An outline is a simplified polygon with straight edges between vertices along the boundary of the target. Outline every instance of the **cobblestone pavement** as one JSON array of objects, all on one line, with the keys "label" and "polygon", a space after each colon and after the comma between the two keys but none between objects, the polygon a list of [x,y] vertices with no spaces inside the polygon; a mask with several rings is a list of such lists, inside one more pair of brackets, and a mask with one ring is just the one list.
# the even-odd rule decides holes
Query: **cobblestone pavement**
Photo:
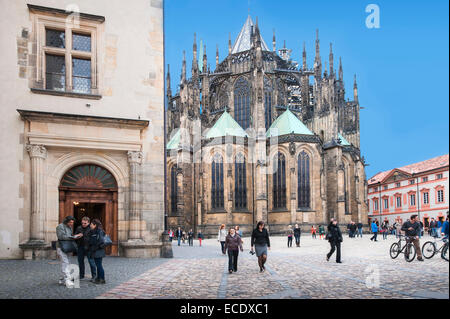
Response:
[{"label": "cobblestone pavement", "polygon": [[[103,263],[106,271],[106,285],[96,285],[87,281],[81,281],[80,289],[70,289],[57,285],[61,267],[57,261],[0,260],[0,298],[40,298],[49,299],[80,298],[89,299],[93,298],[134,299],[146,298],[159,299],[186,298],[190,299],[291,298],[309,299],[324,298],[374,298],[449,298],[449,264],[438,256],[423,262],[415,260],[408,264],[401,255],[393,261],[389,256],[389,247],[395,241],[392,237],[385,241],[371,242],[367,235],[363,238],[351,239],[345,236],[342,248],[343,265],[335,263],[333,257],[328,263],[324,258],[329,249],[328,242],[318,239],[314,240],[307,236],[302,237],[300,248],[287,248],[285,237],[271,237],[272,248],[269,252],[265,273],[259,273],[256,257],[249,254],[249,238],[244,238],[244,252],[239,255],[238,273],[228,274],[228,258],[220,253],[220,244],[215,240],[205,240],[202,247],[198,247],[198,240],[192,248],[185,244],[180,247],[173,243],[174,259],[132,259],[112,257],[106,258]],[[376,284],[377,275],[379,279],[379,285],[372,289],[370,284]],[[76,264],[76,257],[70,257],[71,263]]]},{"label": "cobblestone pavement", "polygon": [[308,299],[315,298],[346,299],[356,298],[373,299],[449,298],[449,264],[438,256],[423,262],[415,260],[408,264],[401,255],[393,261],[389,255],[389,247],[395,241],[393,237],[372,243],[367,235],[363,238],[345,238],[342,248],[342,264],[334,263],[334,255],[328,263],[324,257],[329,250],[329,243],[323,240],[302,236],[301,247],[286,248],[286,238],[273,237],[265,273],[259,273],[256,257],[249,254],[249,238],[244,238],[244,252],[239,255],[238,273],[228,274],[228,258],[222,255],[217,240],[206,240],[201,248],[196,241],[193,248],[186,245],[179,247],[174,243],[174,259],[168,260],[131,280],[121,284],[98,297],[102,299],[116,298],[120,299],[161,298],[167,299],[176,298],[201,299],[279,298]]}]

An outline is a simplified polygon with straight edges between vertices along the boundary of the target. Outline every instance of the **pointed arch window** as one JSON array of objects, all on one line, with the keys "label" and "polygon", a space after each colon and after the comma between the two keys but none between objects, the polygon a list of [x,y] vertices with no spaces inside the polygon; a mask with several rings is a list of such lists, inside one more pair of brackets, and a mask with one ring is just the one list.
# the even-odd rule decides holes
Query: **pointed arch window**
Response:
[{"label": "pointed arch window", "polygon": [[273,209],[281,209],[286,208],[286,162],[285,157],[282,153],[278,153],[274,158],[273,187]]},{"label": "pointed arch window", "polygon": [[298,208],[311,208],[310,199],[311,195],[310,194],[310,158],[308,154],[303,150],[298,157]]},{"label": "pointed arch window", "polygon": [[171,191],[170,195],[171,197],[171,213],[176,213],[177,211],[177,200],[178,196],[177,179],[177,165],[173,165],[171,169]]},{"label": "pointed arch window", "polygon": [[270,81],[266,76],[264,79],[264,85],[265,105],[265,124],[266,130],[268,130],[272,124],[272,110],[273,90],[272,85]]},{"label": "pointed arch window", "polygon": [[224,189],[223,166],[223,157],[217,154],[214,157],[212,164],[212,174],[211,176],[212,180],[211,187],[212,187],[211,191],[211,195],[212,207],[214,209],[224,209]]},{"label": "pointed arch window", "polygon": [[241,127],[245,130],[250,126],[250,118],[251,114],[250,101],[250,86],[248,81],[243,78],[239,78],[236,83],[234,89],[234,115],[235,119]]},{"label": "pointed arch window", "polygon": [[247,209],[247,202],[246,167],[246,162],[245,157],[241,154],[237,154],[235,161],[235,209]]}]

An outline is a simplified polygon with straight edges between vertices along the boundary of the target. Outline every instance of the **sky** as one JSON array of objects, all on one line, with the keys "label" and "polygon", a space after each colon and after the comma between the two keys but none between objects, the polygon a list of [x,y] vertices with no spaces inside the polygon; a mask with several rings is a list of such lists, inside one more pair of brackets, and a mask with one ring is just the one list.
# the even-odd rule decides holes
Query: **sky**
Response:
[{"label": "sky", "polygon": [[[258,17],[261,33],[268,46],[272,49],[272,36],[275,28],[278,49],[282,47],[285,40],[288,48],[293,50],[292,59],[301,62],[303,43],[306,43],[308,67],[312,68],[315,54],[315,35],[318,28],[321,47],[322,64],[328,63],[329,47],[332,42],[336,69],[340,56],[342,59],[347,98],[353,99],[353,76],[357,76],[360,104],[362,108],[360,115],[361,139],[361,153],[367,162],[366,173],[368,179],[379,172],[426,160],[449,153],[449,4],[447,0],[382,0],[349,0],[343,1],[313,0],[165,0],[165,63],[170,65],[172,89],[174,93],[179,83],[184,49],[186,52],[188,78],[191,68],[194,33],[197,33],[197,45],[201,40],[207,47],[208,62],[214,70],[217,44],[221,62],[228,54],[228,39],[230,33],[233,45],[249,13],[254,21]],[[366,7],[370,4],[379,5],[380,28],[368,28],[365,21],[372,12],[366,13]]]}]

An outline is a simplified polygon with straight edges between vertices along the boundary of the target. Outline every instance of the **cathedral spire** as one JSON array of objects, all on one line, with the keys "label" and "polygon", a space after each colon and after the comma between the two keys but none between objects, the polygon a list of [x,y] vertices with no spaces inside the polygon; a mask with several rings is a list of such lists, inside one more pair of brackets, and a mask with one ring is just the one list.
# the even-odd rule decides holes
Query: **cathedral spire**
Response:
[{"label": "cathedral spire", "polygon": [[358,94],[358,89],[356,75],[355,73],[354,78],[354,101],[357,103],[359,103]]},{"label": "cathedral spire", "polygon": [[172,96],[171,88],[171,84],[170,69],[170,64],[168,64],[167,69],[166,84],[167,92],[167,96],[170,97]]},{"label": "cathedral spire", "polygon": [[204,45],[203,62],[203,70],[202,68],[203,73],[206,73],[207,71],[207,60],[206,45]]},{"label": "cathedral spire", "polygon": [[229,55],[231,55],[232,51],[232,46],[231,37],[231,33],[229,33],[229,44],[228,42],[229,50]]},{"label": "cathedral spire", "polygon": [[182,66],[181,81],[183,84],[186,80],[186,51],[183,51],[183,59]]},{"label": "cathedral spire", "polygon": [[330,69],[329,70],[330,75],[333,75],[334,73],[334,57],[333,52],[332,43],[330,43],[330,47],[329,62]]},{"label": "cathedral spire", "polygon": [[343,81],[343,73],[342,60],[340,56],[339,61],[339,80],[342,81]]},{"label": "cathedral spire", "polygon": [[303,46],[303,70],[306,70],[307,68],[307,58],[306,45],[304,41]]},{"label": "cathedral spire", "polygon": [[220,46],[216,45],[216,69],[218,68],[219,64],[219,47]]},{"label": "cathedral spire", "polygon": [[275,28],[273,31],[273,51],[276,52],[276,39]]},{"label": "cathedral spire", "polygon": [[322,64],[320,54],[320,44],[319,35],[319,31],[317,28],[316,33],[316,52],[314,65],[316,77],[319,77],[320,79],[322,72]]},{"label": "cathedral spire", "polygon": [[194,33],[193,53],[192,71],[192,76],[195,76],[198,72],[198,68],[197,51],[196,33]]}]

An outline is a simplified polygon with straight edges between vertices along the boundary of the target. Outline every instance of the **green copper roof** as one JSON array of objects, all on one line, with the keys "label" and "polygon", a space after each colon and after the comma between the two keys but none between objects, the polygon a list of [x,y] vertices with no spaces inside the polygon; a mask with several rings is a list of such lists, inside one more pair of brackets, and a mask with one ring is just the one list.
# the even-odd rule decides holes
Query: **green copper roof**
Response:
[{"label": "green copper roof", "polygon": [[206,136],[207,139],[219,137],[223,137],[229,135],[229,136],[248,137],[247,133],[243,130],[241,126],[235,121],[229,113],[225,111],[221,117],[217,121],[213,127],[207,131]]},{"label": "green copper roof", "polygon": [[339,132],[338,134],[338,138],[340,138],[342,142],[341,143],[342,146],[349,146],[351,145]]},{"label": "green copper roof", "polygon": [[269,138],[279,136],[291,134],[314,135],[291,111],[288,108],[283,114],[276,119],[267,132],[266,136]]},{"label": "green copper roof", "polygon": [[169,150],[178,149],[179,143],[180,143],[181,131],[179,128],[177,132],[168,143],[166,148]]}]

